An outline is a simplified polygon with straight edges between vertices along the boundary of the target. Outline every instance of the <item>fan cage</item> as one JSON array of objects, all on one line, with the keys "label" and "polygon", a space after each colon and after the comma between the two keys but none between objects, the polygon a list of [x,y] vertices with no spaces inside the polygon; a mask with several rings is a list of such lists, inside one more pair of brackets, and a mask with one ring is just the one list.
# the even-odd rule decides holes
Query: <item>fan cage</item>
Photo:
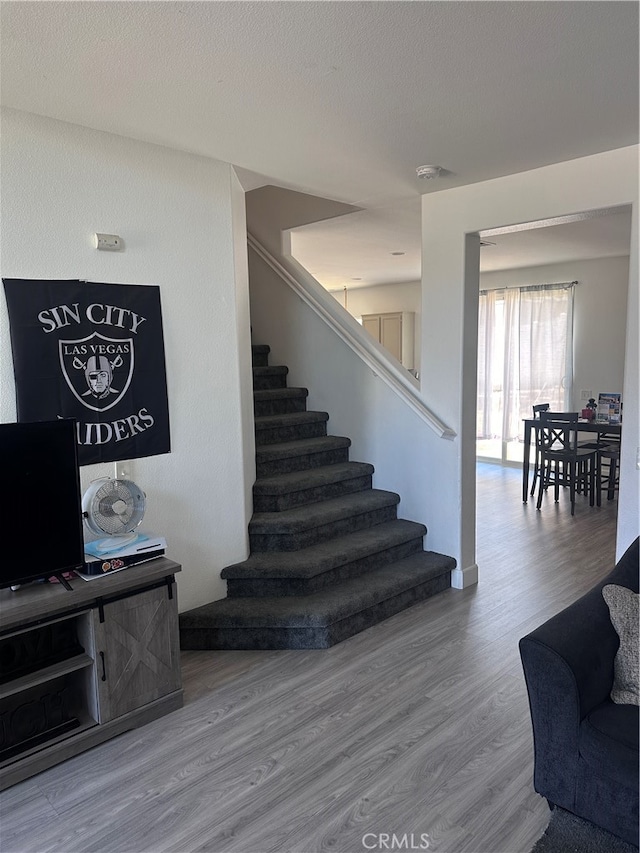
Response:
[{"label": "fan cage", "polygon": [[144,514],[145,496],[141,489],[134,483],[124,480],[107,480],[95,490],[85,508],[87,525],[93,533],[100,535],[116,536],[132,532],[138,527],[142,520]]}]

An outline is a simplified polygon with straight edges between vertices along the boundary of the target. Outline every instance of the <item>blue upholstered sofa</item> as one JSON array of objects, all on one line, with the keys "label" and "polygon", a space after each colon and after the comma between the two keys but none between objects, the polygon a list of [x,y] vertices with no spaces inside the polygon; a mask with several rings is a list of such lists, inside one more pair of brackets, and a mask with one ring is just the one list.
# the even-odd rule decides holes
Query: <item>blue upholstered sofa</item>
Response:
[{"label": "blue upholstered sofa", "polygon": [[639,710],[636,704],[615,704],[610,697],[614,675],[614,659],[620,642],[601,591],[604,585],[613,584],[639,592],[639,543],[637,539],[609,574],[587,594],[522,639],[519,645],[528,693],[533,727],[535,756],[534,787],[552,806],[557,805],[638,846],[638,742]]}]

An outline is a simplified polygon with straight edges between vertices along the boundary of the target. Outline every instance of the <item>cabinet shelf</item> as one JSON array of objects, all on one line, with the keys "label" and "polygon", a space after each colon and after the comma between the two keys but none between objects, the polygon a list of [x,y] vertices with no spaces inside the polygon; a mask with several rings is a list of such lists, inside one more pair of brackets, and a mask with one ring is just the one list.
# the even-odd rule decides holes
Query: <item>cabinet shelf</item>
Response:
[{"label": "cabinet shelf", "polygon": [[0,685],[0,700],[53,680],[57,678],[94,665],[93,659],[88,655],[83,653],[59,662]]},{"label": "cabinet shelf", "polygon": [[48,737],[46,732],[42,733],[43,740],[32,746],[25,744],[23,749],[17,748],[14,754],[7,758],[1,761],[0,766],[3,770],[15,762],[22,761],[35,755],[45,748],[50,749],[58,745],[69,738],[74,738],[84,731],[98,725],[97,721],[92,718],[86,713],[81,713],[77,719],[77,724],[60,734],[54,736]]}]

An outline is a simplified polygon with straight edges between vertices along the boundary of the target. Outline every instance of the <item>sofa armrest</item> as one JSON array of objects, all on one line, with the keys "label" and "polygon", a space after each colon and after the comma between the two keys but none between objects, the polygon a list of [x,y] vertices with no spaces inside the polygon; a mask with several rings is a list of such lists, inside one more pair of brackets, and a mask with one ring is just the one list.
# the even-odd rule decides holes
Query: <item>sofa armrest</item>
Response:
[{"label": "sofa armrest", "polygon": [[[556,665],[562,660],[572,673],[578,705],[577,709],[578,721],[582,719],[596,706],[609,697],[613,681],[614,658],[619,646],[619,640],[610,618],[608,607],[602,595],[602,587],[611,583],[624,586],[638,593],[640,544],[640,537],[627,550],[614,569],[586,594],[523,638],[521,643],[531,639],[554,652],[557,656]],[[551,657],[546,664],[553,667]]]},{"label": "sofa armrest", "polygon": [[[619,639],[611,623],[607,605],[602,596],[603,582],[588,593],[529,634],[521,640],[521,646],[531,640],[553,653],[545,659],[548,671],[537,672],[537,678],[551,678],[552,671],[561,666],[565,667],[571,672],[571,689],[576,701],[576,719],[577,723],[609,696],[613,682],[614,658],[619,645]],[[538,687],[542,690],[546,689],[543,682]]]},{"label": "sofa armrest", "polygon": [[610,574],[581,598],[520,640],[519,648],[527,686],[533,728],[535,757],[534,783],[536,790],[558,805],[571,809],[574,802],[577,771],[579,730],[581,722],[588,713],[609,697],[613,681],[614,660],[619,644],[618,637],[611,623],[608,608],[602,596],[602,587],[608,583],[616,583],[638,591],[639,539],[635,540]]},{"label": "sofa armrest", "polygon": [[558,805],[570,810],[574,805],[578,758],[579,729],[581,721],[590,711],[609,697],[613,681],[613,663],[619,640],[611,623],[600,585],[520,640],[519,647],[527,687],[533,730],[535,759],[534,786],[537,791]]},{"label": "sofa armrest", "polygon": [[580,714],[579,692],[574,672],[558,652],[530,635],[520,640],[519,646],[527,688],[533,732],[535,762],[534,767],[534,789],[552,802],[569,810],[573,807],[575,795],[575,781],[577,772]]}]

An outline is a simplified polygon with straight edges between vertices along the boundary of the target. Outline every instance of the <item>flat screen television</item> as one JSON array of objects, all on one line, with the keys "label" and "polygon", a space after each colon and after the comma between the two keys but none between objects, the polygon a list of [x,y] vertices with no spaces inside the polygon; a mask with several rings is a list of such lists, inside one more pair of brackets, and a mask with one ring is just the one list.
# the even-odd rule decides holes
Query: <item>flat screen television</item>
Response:
[{"label": "flat screen television", "polygon": [[7,587],[53,576],[61,578],[63,573],[82,568],[84,564],[84,552],[80,485],[76,438],[76,421],[72,419],[27,423],[0,423],[0,489],[3,493],[0,520],[2,551],[0,558],[0,587]]}]

